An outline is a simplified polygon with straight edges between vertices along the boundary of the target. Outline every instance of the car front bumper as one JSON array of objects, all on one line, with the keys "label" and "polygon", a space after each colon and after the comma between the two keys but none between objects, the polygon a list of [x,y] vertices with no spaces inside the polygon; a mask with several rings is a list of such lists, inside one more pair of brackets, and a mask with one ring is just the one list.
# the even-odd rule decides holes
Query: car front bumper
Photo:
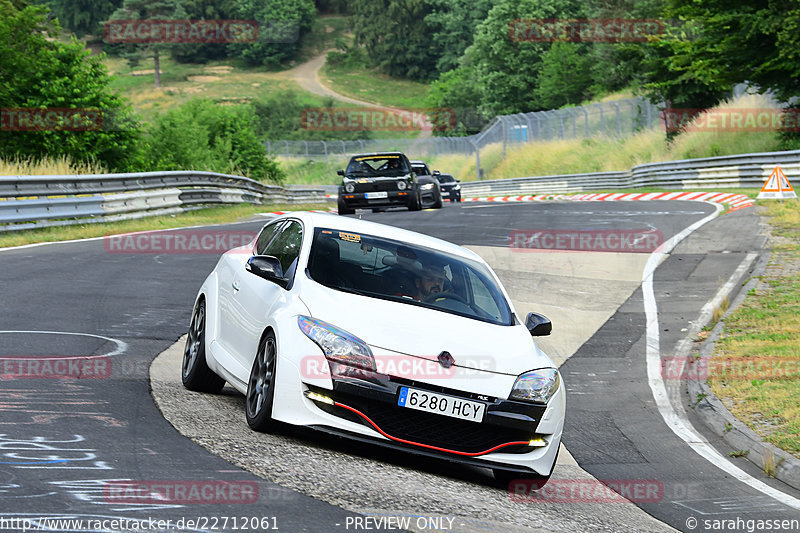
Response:
[{"label": "car front bumper", "polygon": [[367,208],[378,207],[407,206],[414,193],[409,189],[404,191],[384,191],[387,196],[380,198],[373,197],[380,191],[374,192],[365,192],[343,193],[339,195],[340,202],[342,202],[349,208]]}]

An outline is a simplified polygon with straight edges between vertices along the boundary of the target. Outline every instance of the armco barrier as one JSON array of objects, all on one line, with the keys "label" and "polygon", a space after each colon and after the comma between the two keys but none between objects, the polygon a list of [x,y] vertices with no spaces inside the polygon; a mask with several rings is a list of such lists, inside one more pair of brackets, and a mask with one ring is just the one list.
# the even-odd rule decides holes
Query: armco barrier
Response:
[{"label": "armco barrier", "polygon": [[250,203],[257,204],[268,203],[300,204],[326,201],[323,189],[310,188],[287,188],[264,184],[244,177],[206,172],[173,171],[123,174],[89,175],[0,176],[0,232],[41,227],[138,218],[145,216],[173,214],[204,205]]},{"label": "armco barrier", "polygon": [[509,196],[539,194],[558,194],[602,190],[653,187],[676,189],[761,187],[776,165],[780,166],[790,180],[800,177],[800,150],[794,151],[757,153],[637,165],[628,171],[574,174],[491,180],[462,183],[462,195],[466,197]]}]

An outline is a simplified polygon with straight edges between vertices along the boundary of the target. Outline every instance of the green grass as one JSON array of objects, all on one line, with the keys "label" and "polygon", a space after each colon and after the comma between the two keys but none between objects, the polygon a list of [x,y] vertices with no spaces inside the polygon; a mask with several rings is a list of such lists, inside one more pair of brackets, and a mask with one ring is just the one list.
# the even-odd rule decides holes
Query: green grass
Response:
[{"label": "green grass", "polygon": [[[297,94],[299,100],[310,107],[323,106],[326,100],[322,97],[306,92],[294,81],[262,69],[246,68],[231,62],[213,62],[205,65],[177,63],[169,58],[161,59],[161,88],[155,89],[153,79],[153,59],[142,61],[136,69],[132,69],[125,61],[117,58],[107,58],[106,62],[114,74],[112,86],[129,99],[137,113],[147,122],[152,121],[156,115],[196,97],[208,98],[223,104],[243,103],[289,90]],[[143,75],[133,75],[142,72],[150,72]]]},{"label": "green grass", "polygon": [[116,222],[83,224],[68,226],[42,228],[0,233],[0,248],[45,242],[52,242],[95,237],[133,232],[225,223],[233,222],[246,219],[258,213],[277,211],[323,210],[329,209],[329,204],[272,204],[262,205],[243,204],[233,206],[211,207],[174,215],[159,216]]},{"label": "green grass", "polygon": [[[713,390],[733,413],[771,443],[800,458],[800,273],[788,271],[773,273],[768,268],[758,289],[750,292],[741,306],[726,319],[722,337],[716,345],[714,358],[727,363],[746,365],[766,371],[755,376],[724,372],[725,365],[710,376],[709,382]],[[773,261],[787,262],[800,268],[800,201],[788,200],[781,203],[777,200],[759,200],[758,204],[766,207],[774,234],[783,237],[783,241],[773,247]]]},{"label": "green grass", "polygon": [[279,157],[278,160],[287,175],[286,183],[304,185],[331,185],[340,184],[342,178],[337,175],[337,170],[344,169],[348,162],[348,158],[341,156],[331,156],[329,162],[322,161],[306,160],[299,158],[283,158]]},{"label": "green grass", "polygon": [[361,66],[355,67],[349,67],[342,65],[334,67],[327,64],[320,71],[320,78],[323,84],[343,95],[374,104],[412,109],[425,109],[429,88],[427,84],[392,77],[381,73],[376,69]]}]

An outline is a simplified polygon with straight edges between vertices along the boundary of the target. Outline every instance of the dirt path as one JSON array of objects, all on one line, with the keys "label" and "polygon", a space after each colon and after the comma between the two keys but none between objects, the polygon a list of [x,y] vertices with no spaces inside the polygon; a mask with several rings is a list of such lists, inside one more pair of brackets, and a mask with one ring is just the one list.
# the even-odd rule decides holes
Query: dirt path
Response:
[{"label": "dirt path", "polygon": [[[291,79],[295,81],[305,90],[317,95],[331,97],[337,100],[355,105],[389,111],[399,112],[403,109],[394,107],[384,106],[352,98],[336,92],[323,84],[320,79],[319,72],[322,67],[325,63],[328,50],[320,55],[289,70],[281,72],[276,75],[282,78]],[[425,139],[431,137],[431,128],[426,128],[421,130],[418,139]]]}]

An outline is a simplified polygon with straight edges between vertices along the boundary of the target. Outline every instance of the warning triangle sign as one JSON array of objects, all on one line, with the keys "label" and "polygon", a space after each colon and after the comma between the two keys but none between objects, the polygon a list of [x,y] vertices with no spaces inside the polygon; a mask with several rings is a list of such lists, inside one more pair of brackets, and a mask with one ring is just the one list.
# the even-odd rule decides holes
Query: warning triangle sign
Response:
[{"label": "warning triangle sign", "polygon": [[798,198],[792,187],[785,174],[779,166],[776,166],[765,183],[756,199],[784,199]]}]

